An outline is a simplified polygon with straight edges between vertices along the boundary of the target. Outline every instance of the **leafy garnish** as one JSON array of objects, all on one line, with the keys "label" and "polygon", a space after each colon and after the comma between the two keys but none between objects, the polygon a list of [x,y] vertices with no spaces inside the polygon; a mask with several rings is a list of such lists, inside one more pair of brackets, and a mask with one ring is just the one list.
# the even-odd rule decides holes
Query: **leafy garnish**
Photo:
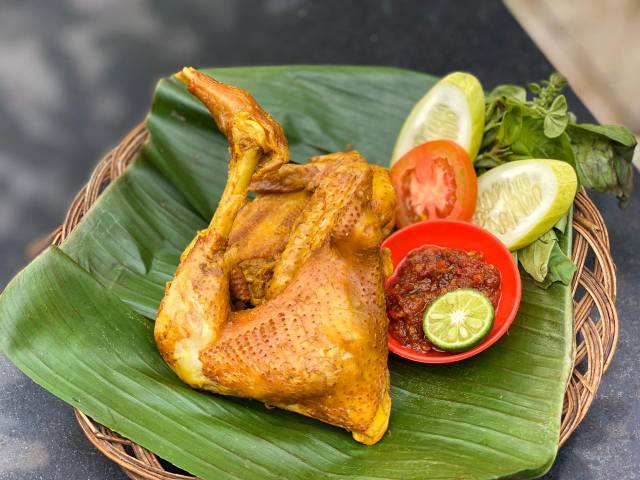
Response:
[{"label": "leafy garnish", "polygon": [[512,154],[510,160],[516,160],[532,158],[546,158],[562,160],[575,166],[575,160],[569,137],[565,131],[553,138],[547,137],[545,133],[546,128],[543,121],[538,121],[535,117],[527,116],[523,118],[518,137],[512,142],[510,146]]},{"label": "leafy garnish", "polygon": [[531,244],[519,250],[518,251],[518,259],[523,268],[530,274],[532,278],[538,282],[543,282],[547,276],[549,260],[553,247],[557,242],[557,237],[552,228]]},{"label": "leafy garnish", "polygon": [[[624,127],[581,124],[583,125],[571,125],[568,130],[570,133],[572,149],[575,157],[582,160],[575,165],[577,173],[583,184],[598,191],[616,195],[620,200],[621,206],[626,203],[633,188],[633,168],[632,161],[635,143],[635,139]],[[628,134],[632,138],[627,138]]]},{"label": "leafy garnish", "polygon": [[566,79],[555,72],[548,80],[528,85],[532,97],[528,100],[525,88],[514,85],[500,85],[487,95],[484,138],[475,165],[479,173],[509,161],[530,158],[549,158],[563,160],[572,164],[576,170],[580,183],[586,187],[616,195],[622,205],[626,204],[633,187],[633,170],[631,162],[637,140],[627,128],[617,125],[577,124],[574,116],[568,109],[566,98],[561,92],[566,85]]},{"label": "leafy garnish", "polygon": [[556,241],[553,246],[549,260],[548,267],[548,272],[546,278],[538,285],[541,287],[546,289],[552,284],[559,281],[565,285],[569,285],[576,271],[576,266],[568,256],[564,254],[557,241]]},{"label": "leafy garnish", "polygon": [[568,286],[576,270],[576,266],[571,260],[562,250],[559,245],[558,234],[564,233],[568,220],[568,215],[565,215],[553,228],[544,234],[533,243],[517,251],[517,259],[524,269],[536,282],[541,287],[547,289],[553,282],[560,282]]},{"label": "leafy garnish", "polygon": [[[561,93],[567,83],[564,77],[554,72],[547,80],[529,85],[530,99],[525,88],[515,85],[499,85],[486,96],[485,131],[480,150],[475,162],[475,167],[479,174],[489,169],[510,161],[532,158],[548,158],[566,161],[574,167],[581,185],[599,191],[616,195],[622,207],[626,204],[633,188],[633,171],[632,160],[636,140],[633,134],[625,127],[617,125],[578,124],[573,114],[569,112],[566,97]],[[561,282],[568,285],[576,269],[570,258],[563,253],[558,244],[558,235],[563,235],[568,217],[564,217],[554,228],[526,247],[518,250],[514,257],[542,288],[546,288],[554,282]]]}]

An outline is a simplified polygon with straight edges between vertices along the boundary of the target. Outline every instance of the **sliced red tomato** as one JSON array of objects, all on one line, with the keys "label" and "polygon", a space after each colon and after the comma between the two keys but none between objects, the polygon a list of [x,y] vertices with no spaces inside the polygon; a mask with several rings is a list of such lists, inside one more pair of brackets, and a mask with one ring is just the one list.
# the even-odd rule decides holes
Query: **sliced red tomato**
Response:
[{"label": "sliced red tomato", "polygon": [[474,213],[477,194],[477,179],[472,162],[465,150],[456,143],[449,140],[436,140],[419,145],[408,152],[391,167],[390,174],[397,198],[397,226],[402,227],[423,220],[447,219],[469,221]]}]

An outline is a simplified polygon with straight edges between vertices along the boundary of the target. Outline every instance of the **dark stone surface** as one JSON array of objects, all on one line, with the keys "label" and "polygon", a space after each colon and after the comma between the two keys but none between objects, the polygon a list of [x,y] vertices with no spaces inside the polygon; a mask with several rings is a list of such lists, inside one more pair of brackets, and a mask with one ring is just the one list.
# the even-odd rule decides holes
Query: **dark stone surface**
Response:
[{"label": "dark stone surface", "polygon": [[[498,1],[312,1],[294,0],[243,1],[57,0],[43,1],[4,1],[0,7],[0,261],[0,284],[5,284],[27,261],[24,254],[27,243],[59,224],[69,202],[86,179],[99,157],[138,121],[144,118],[156,80],[184,65],[211,66],[304,63],[335,63],[395,65],[441,75],[457,68],[474,72],[487,88],[499,83],[525,83],[546,77],[553,68]],[[639,423],[640,409],[638,363],[640,328],[636,318],[640,301],[638,245],[638,193],[628,209],[620,212],[612,199],[595,196],[611,231],[614,255],[619,267],[619,307],[622,329],[618,352],[587,418],[561,452],[547,479],[631,479],[639,477],[640,458]],[[123,474],[84,440],[69,407],[39,388],[0,355],[0,480],[125,479]],[[571,96],[571,106],[581,119],[589,119],[589,113]]]}]

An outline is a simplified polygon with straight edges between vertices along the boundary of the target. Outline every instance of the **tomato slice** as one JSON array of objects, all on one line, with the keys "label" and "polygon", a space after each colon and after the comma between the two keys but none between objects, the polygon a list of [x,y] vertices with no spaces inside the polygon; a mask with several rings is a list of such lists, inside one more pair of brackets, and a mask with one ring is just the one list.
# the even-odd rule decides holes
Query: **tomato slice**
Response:
[{"label": "tomato slice", "polygon": [[423,220],[447,219],[469,221],[474,213],[477,194],[477,179],[472,162],[465,150],[456,143],[449,140],[437,140],[418,145],[408,152],[391,168],[390,174],[397,198],[397,226],[402,227]]}]

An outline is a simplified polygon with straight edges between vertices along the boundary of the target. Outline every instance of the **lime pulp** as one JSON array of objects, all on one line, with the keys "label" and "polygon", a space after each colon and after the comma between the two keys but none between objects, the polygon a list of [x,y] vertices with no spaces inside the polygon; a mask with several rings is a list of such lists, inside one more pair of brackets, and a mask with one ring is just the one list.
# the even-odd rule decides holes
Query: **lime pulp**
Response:
[{"label": "lime pulp", "polygon": [[478,290],[472,289],[458,289],[449,292],[437,298],[427,309],[424,314],[423,327],[424,332],[429,341],[436,347],[442,350],[452,352],[459,352],[467,350],[475,346],[487,336],[493,326],[494,316],[494,308],[488,297]]}]

